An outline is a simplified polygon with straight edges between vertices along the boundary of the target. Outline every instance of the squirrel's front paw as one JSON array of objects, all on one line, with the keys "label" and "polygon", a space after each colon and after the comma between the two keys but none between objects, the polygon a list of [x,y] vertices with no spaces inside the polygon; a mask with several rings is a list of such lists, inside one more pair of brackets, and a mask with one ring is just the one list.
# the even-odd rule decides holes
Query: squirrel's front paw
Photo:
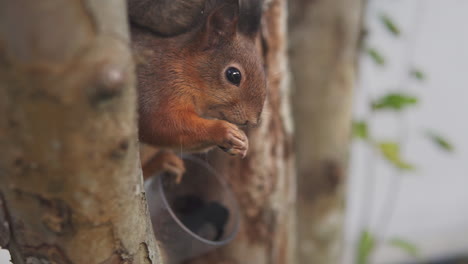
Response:
[{"label": "squirrel's front paw", "polygon": [[215,142],[221,149],[228,153],[232,155],[237,155],[243,158],[246,156],[248,149],[248,139],[244,132],[235,125],[225,121],[220,121],[220,126],[217,128],[216,135],[217,133]]},{"label": "squirrel's front paw", "polygon": [[157,153],[154,157],[143,166],[143,172],[145,179],[157,173],[164,171],[174,175],[176,183],[181,183],[182,177],[185,172],[185,168],[183,160],[176,155],[172,151],[162,150]]}]

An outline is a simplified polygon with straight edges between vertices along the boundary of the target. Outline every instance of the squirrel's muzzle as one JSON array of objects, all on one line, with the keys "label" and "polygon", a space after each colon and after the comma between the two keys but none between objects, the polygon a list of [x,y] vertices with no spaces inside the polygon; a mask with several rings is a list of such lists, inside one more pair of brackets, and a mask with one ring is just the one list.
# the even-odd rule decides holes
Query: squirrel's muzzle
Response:
[{"label": "squirrel's muzzle", "polygon": [[238,124],[239,126],[244,127],[250,127],[254,128],[259,126],[261,122],[261,113],[258,114],[258,115],[252,118],[245,120],[245,122],[241,124]]}]

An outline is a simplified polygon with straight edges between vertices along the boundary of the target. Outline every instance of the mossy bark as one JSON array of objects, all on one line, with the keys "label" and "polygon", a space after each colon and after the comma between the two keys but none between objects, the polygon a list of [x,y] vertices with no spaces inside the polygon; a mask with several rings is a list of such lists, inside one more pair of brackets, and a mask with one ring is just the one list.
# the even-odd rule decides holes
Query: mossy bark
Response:
[{"label": "mossy bark", "polygon": [[136,95],[133,59],[131,55],[125,2],[121,0],[101,1],[16,0],[0,1],[0,246],[9,249],[15,264],[30,263],[161,263],[148,215],[139,164],[136,126]]}]

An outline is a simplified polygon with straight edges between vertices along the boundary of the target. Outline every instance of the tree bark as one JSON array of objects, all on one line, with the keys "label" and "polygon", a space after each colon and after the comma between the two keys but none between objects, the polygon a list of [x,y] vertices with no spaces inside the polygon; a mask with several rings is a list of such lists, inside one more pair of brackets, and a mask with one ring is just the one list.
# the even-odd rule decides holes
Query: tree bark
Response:
[{"label": "tree bark", "polygon": [[259,127],[247,131],[250,143],[249,152],[245,159],[233,158],[220,151],[213,151],[209,153],[207,158],[220,173],[228,178],[235,192],[240,204],[242,217],[240,232],[234,241],[227,246],[189,263],[238,264],[252,263],[259,264],[295,264],[294,258],[295,238],[295,212],[294,208],[296,187],[294,165],[294,156],[292,147],[292,117],[290,111],[289,88],[286,29],[286,0],[273,0],[266,4],[262,26],[262,45],[268,80],[268,98],[264,108],[263,121]]},{"label": "tree bark", "polygon": [[355,76],[355,64],[358,51],[357,44],[360,31],[362,0],[291,0],[290,5],[290,56],[294,89],[293,96],[295,124],[295,134],[298,175],[298,263],[330,264],[338,263],[342,248],[342,235],[343,229],[345,188],[348,150],[350,138],[352,94]]},{"label": "tree bark", "polygon": [[9,249],[15,264],[30,263],[161,263],[148,215],[139,165],[136,126],[136,97],[134,65],[129,47],[129,35],[124,0],[102,1],[16,0],[0,2],[0,239],[0,246]]}]

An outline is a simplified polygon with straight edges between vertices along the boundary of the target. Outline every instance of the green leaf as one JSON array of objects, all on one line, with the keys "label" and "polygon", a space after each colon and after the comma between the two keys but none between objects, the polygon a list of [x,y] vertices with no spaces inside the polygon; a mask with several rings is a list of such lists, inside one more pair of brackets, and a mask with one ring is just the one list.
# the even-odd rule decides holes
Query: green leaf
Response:
[{"label": "green leaf", "polygon": [[410,75],[414,78],[420,81],[424,81],[426,78],[425,74],[420,70],[418,69],[413,69],[410,71]]},{"label": "green leaf", "polygon": [[396,36],[399,36],[401,32],[400,31],[400,30],[389,16],[385,14],[381,14],[383,15],[380,15],[380,20],[389,32]]},{"label": "green leaf", "polygon": [[454,150],[454,148],[452,144],[447,140],[438,134],[434,132],[430,131],[429,130],[426,134],[429,139],[440,148],[445,151],[449,152],[453,152]]},{"label": "green leaf", "polygon": [[419,250],[417,246],[412,243],[407,241],[400,238],[394,238],[389,241],[390,245],[391,245],[400,249],[407,253],[409,255],[415,257],[419,257]]},{"label": "green leaf", "polygon": [[371,254],[375,248],[375,240],[373,236],[369,231],[365,230],[361,232],[361,235],[359,240],[357,256],[356,263],[359,264],[368,264],[369,262],[369,258]]},{"label": "green leaf", "polygon": [[403,170],[410,171],[415,169],[415,167],[411,164],[407,162],[402,159],[400,151],[400,147],[397,143],[393,142],[381,142],[377,144],[380,151],[384,158],[397,168]]},{"label": "green leaf", "polygon": [[367,54],[370,55],[370,56],[377,65],[383,66],[385,64],[385,60],[383,56],[374,48],[368,48],[367,50]]},{"label": "green leaf", "polygon": [[370,104],[373,110],[389,109],[396,110],[401,110],[407,107],[417,104],[418,100],[415,96],[399,93],[390,93],[382,97],[375,100]]},{"label": "green leaf", "polygon": [[368,139],[369,135],[368,130],[368,126],[366,122],[364,121],[354,121],[352,125],[352,129],[353,135],[355,138],[364,139],[364,140]]}]

